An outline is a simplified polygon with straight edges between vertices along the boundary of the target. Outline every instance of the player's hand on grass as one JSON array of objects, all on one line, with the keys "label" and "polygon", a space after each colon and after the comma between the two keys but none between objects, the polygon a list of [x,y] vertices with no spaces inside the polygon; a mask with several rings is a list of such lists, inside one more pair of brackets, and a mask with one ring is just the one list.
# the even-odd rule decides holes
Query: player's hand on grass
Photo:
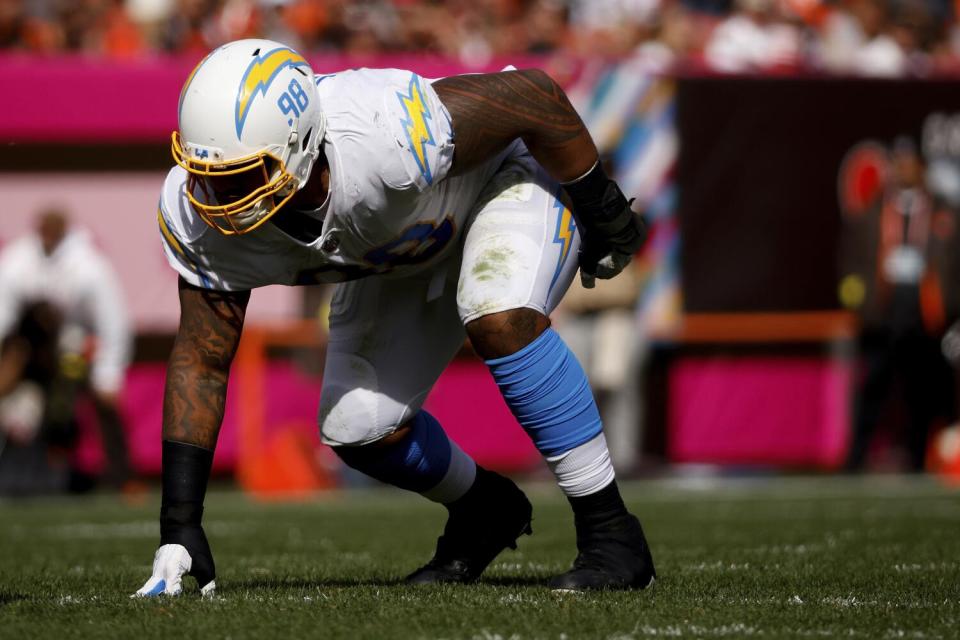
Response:
[{"label": "player's hand on grass", "polygon": [[[162,595],[176,596],[182,592],[182,581],[184,576],[191,573],[194,568],[194,561],[190,554],[184,546],[179,544],[164,544],[157,549],[153,563],[152,574],[143,586],[131,597],[154,597]],[[216,588],[212,573],[198,578],[198,583],[201,587],[201,595],[205,597],[213,595]],[[212,568],[212,557],[209,564]]]}]

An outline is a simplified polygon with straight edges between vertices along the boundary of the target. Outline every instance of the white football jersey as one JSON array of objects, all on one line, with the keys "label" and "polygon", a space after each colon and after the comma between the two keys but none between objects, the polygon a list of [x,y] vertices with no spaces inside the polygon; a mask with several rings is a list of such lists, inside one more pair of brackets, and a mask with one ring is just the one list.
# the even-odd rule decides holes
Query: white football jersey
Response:
[{"label": "white football jersey", "polygon": [[194,212],[186,196],[187,172],[177,165],[168,174],[161,195],[158,216],[166,256],[175,270],[192,285],[221,290],[245,290],[272,284],[294,285],[344,281],[379,273],[407,275],[439,262],[454,250],[481,191],[507,152],[461,176],[447,177],[454,151],[450,116],[428,81],[409,71],[362,69],[317,77],[317,86],[327,126],[322,148],[330,168],[330,195],[321,211],[301,213],[322,220],[322,234],[312,242],[301,242],[269,222],[246,234],[228,237],[211,228]]}]

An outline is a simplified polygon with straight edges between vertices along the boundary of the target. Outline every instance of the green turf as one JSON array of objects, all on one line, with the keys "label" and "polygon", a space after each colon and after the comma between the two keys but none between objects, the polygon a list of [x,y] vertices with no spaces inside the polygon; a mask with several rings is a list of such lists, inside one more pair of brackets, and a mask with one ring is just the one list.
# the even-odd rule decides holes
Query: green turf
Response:
[{"label": "green turf", "polygon": [[793,638],[957,638],[960,634],[960,496],[925,480],[876,477],[861,479],[786,479],[694,484],[661,481],[625,485],[625,496],[646,525],[661,576],[654,590],[639,593],[555,594],[543,587],[547,577],[566,568],[572,557],[573,531],[565,503],[553,487],[531,486],[535,535],[523,539],[519,550],[501,555],[478,586],[413,588],[396,585],[396,579],[428,558],[443,521],[443,511],[411,495],[390,491],[352,492],[297,504],[258,504],[231,492],[215,492],[208,498],[206,523],[218,562],[220,593],[213,601],[200,600],[193,592],[177,599],[131,600],[126,597],[146,579],[158,533],[155,500],[141,507],[124,506],[111,497],[0,503],[0,638],[120,637],[125,638],[555,638],[699,638],[732,637]]}]

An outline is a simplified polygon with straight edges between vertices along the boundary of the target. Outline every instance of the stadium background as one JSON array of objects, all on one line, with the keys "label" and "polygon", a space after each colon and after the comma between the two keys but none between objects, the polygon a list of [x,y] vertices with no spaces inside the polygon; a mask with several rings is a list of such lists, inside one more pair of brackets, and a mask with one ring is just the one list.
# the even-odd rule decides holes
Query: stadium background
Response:
[{"label": "stadium background", "polygon": [[[3,241],[29,230],[37,210],[56,204],[87,228],[118,269],[139,337],[123,400],[134,468],[148,476],[157,473],[163,361],[176,325],[175,274],[164,265],[154,214],[157,188],[170,161],[166,138],[175,126],[173,104],[182,79],[208,49],[230,39],[252,36],[278,38],[303,49],[319,74],[356,66],[407,66],[428,77],[501,68],[507,64],[544,67],[563,82],[627,193],[634,194],[653,222],[652,240],[640,260],[632,323],[637,356],[627,364],[639,374],[622,378],[643,404],[632,413],[638,435],[626,445],[636,450],[629,471],[675,462],[768,464],[823,469],[839,468],[849,443],[858,366],[856,340],[864,294],[843,301],[841,284],[871,286],[876,252],[849,249],[862,244],[856,221],[890,190],[883,152],[877,166],[847,168],[843,160],[865,145],[891,149],[895,140],[910,140],[924,158],[947,249],[938,264],[939,332],[956,316],[952,230],[957,197],[960,113],[951,78],[960,60],[960,36],[951,4],[939,2],[658,2],[654,0],[430,2],[88,0],[82,3],[5,1],[0,16],[0,81],[8,90],[0,108],[0,182],[4,196]],[[224,472],[301,452],[311,441],[323,343],[323,293],[276,287],[255,293],[216,464]],[[539,468],[537,456],[508,416],[480,362],[467,356],[452,365],[428,403],[462,444],[486,464],[519,472]],[[77,462],[95,473],[102,463],[95,427],[86,424]],[[320,478],[298,483],[338,483],[335,462],[321,452]]]},{"label": "stadium background", "polygon": [[[842,473],[853,435],[861,383],[870,366],[865,338],[892,317],[882,266],[891,249],[886,222],[907,190],[921,195],[932,217],[918,312],[926,336],[960,354],[956,216],[960,207],[960,29],[957,5],[946,0],[366,0],[0,0],[0,248],[32,228],[37,212],[56,205],[85,227],[117,268],[137,331],[134,360],[121,401],[139,491],[35,500],[0,498],[0,637],[301,637],[533,638],[748,637],[951,638],[960,617],[957,481],[960,438],[947,428],[956,405],[953,397],[930,433],[929,475],[912,476],[905,438],[909,399],[892,386],[861,477]],[[652,239],[617,291],[574,292],[555,320],[569,340],[595,344],[590,373],[605,410],[625,498],[646,526],[661,575],[652,594],[610,593],[558,598],[541,586],[569,564],[573,541],[567,505],[503,405],[483,365],[465,348],[437,385],[427,404],[467,451],[522,480],[535,506],[537,533],[494,562],[480,586],[416,592],[396,580],[429,555],[442,511],[399,491],[366,489],[316,442],[315,410],[322,371],[326,291],[276,287],[254,292],[240,354],[235,365],[205,521],[218,560],[219,601],[139,602],[126,598],[146,578],[157,534],[161,388],[177,318],[175,276],[163,257],[156,218],[158,188],[171,163],[168,146],[181,81],[208,50],[227,40],[253,36],[280,39],[302,50],[319,74],[357,66],[404,66],[429,77],[514,66],[540,66],[562,81],[626,193],[635,196],[652,221]],[[91,407],[78,406],[82,436],[70,462],[95,475],[105,466]],[[932,371],[910,371],[933,389]]]}]

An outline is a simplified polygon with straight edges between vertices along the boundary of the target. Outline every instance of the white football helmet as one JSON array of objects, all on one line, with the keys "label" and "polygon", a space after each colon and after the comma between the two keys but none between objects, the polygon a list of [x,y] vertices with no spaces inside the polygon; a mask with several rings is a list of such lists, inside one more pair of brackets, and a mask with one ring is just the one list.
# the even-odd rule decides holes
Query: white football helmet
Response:
[{"label": "white football helmet", "polygon": [[266,221],[307,182],[324,134],[325,120],[320,107],[314,75],[306,60],[297,52],[281,43],[267,40],[249,39],[229,43],[218,48],[201,61],[185,82],[179,99],[179,131],[172,134],[172,151],[175,161],[189,172],[187,195],[196,212],[208,224],[226,235],[242,234],[253,230]]}]

